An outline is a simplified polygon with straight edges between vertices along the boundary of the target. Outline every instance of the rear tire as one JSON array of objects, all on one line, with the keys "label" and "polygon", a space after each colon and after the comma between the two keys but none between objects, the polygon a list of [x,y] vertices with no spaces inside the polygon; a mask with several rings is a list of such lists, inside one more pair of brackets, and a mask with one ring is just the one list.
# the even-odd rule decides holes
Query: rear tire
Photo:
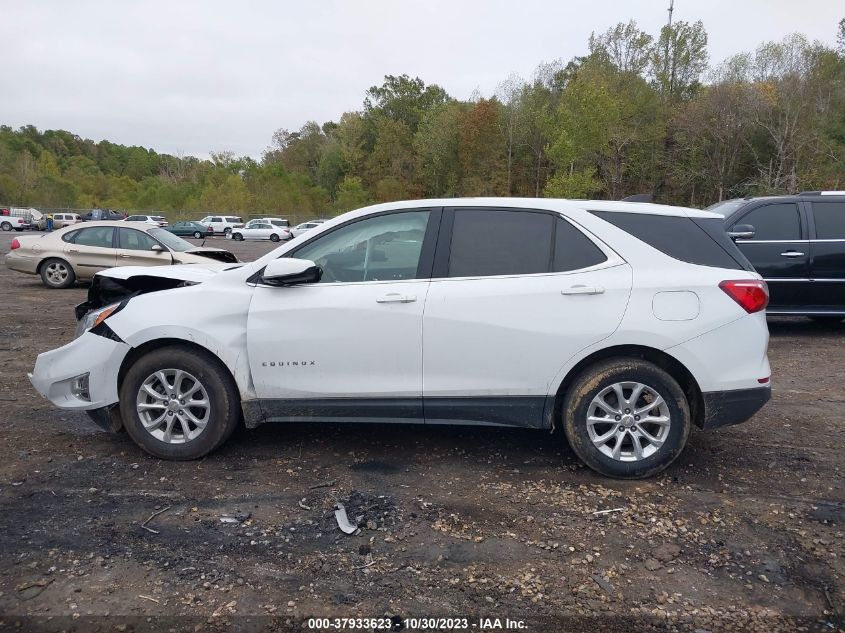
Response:
[{"label": "rear tire", "polygon": [[201,239],[203,236],[201,232],[197,231],[196,230],[193,234],[193,237],[196,239]]},{"label": "rear tire", "polygon": [[41,265],[40,272],[41,279],[45,286],[54,289],[62,289],[67,288],[73,285],[75,281],[75,274],[70,264],[64,260],[57,258],[50,258]]},{"label": "rear tire", "polygon": [[201,458],[217,448],[227,440],[240,422],[242,417],[238,390],[230,373],[217,357],[194,348],[179,346],[170,346],[154,350],[137,360],[127,372],[120,389],[120,411],[127,433],[145,451],[156,457],[172,460],[191,460]]},{"label": "rear tire", "polygon": [[276,234],[271,234],[270,239],[271,242],[278,242],[280,239],[278,235]]},{"label": "rear tire", "polygon": [[664,370],[649,362],[633,358],[621,358],[601,362],[587,369],[576,378],[564,397],[562,416],[564,431],[571,447],[578,457],[593,470],[609,477],[628,479],[644,478],[664,470],[680,455],[686,443],[691,426],[691,417],[686,396],[678,383]]}]

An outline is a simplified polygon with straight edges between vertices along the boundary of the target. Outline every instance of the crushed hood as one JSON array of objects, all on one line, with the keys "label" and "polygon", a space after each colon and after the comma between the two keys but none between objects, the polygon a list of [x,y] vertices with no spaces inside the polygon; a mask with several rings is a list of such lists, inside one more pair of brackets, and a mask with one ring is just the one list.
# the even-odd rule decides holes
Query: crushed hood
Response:
[{"label": "crushed hood", "polygon": [[137,295],[202,283],[226,270],[238,267],[242,264],[216,263],[210,261],[208,263],[150,267],[137,266],[117,267],[98,272],[94,277],[88,292],[88,300],[74,307],[77,321],[90,311],[115,303],[126,301]]}]

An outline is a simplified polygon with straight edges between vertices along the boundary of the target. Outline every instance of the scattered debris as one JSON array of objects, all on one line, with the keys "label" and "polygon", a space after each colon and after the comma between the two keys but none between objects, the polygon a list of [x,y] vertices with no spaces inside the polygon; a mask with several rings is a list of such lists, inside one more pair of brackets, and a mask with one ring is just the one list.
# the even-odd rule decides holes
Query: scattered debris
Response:
[{"label": "scattered debris", "polygon": [[594,516],[599,515],[604,515],[617,512],[622,512],[626,509],[619,507],[621,508],[616,508],[597,511],[596,511],[592,513]]},{"label": "scattered debris", "polygon": [[657,560],[653,558],[650,558],[645,561],[645,568],[649,571],[655,571],[661,568],[662,564]]},{"label": "scattered debris", "polygon": [[160,532],[151,528],[147,527],[147,525],[152,519],[161,514],[172,508],[172,505],[164,508],[153,513],[147,520],[142,523],[140,527],[145,530],[151,533],[155,534],[159,534]]},{"label": "scattered debris", "polygon": [[599,574],[593,574],[592,578],[604,591],[610,595],[615,595],[615,589],[614,585],[606,580]]},{"label": "scattered debris", "polygon": [[352,524],[348,519],[345,507],[342,503],[337,503],[335,511],[335,517],[339,527],[345,534],[351,534],[357,531],[357,526]]},{"label": "scattered debris", "polygon": [[23,583],[17,586],[16,589],[20,593],[27,592],[19,598],[22,600],[29,600],[36,597],[42,593],[54,580],[53,578],[45,579],[47,578],[35,581]]},{"label": "scattered debris", "polygon": [[220,517],[220,522],[226,524],[241,524],[250,519],[252,513],[246,512],[239,512],[232,515],[227,515],[225,514]]},{"label": "scattered debris", "polygon": [[298,503],[299,507],[305,510],[309,510],[309,512],[312,508],[304,503],[304,502],[306,498],[302,498]]},{"label": "scattered debris", "polygon": [[139,598],[151,601],[157,604],[161,604],[161,602],[157,599],[153,597],[141,594],[139,594]]},{"label": "scattered debris", "polygon": [[310,489],[315,489],[334,486],[336,483],[336,479],[332,479],[327,481],[321,482],[317,484],[310,486]]}]

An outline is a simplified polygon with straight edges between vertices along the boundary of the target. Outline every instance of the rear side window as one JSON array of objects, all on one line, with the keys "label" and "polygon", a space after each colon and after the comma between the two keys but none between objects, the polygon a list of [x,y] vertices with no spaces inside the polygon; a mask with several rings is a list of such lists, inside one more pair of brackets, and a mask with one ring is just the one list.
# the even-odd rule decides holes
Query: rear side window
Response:
[{"label": "rear side window", "polygon": [[763,240],[772,240],[789,241],[801,239],[801,233],[800,218],[797,204],[793,203],[768,204],[757,208],[742,216],[734,225],[754,225],[755,232],[754,241]]},{"label": "rear side window", "polygon": [[694,218],[621,212],[593,211],[592,213],[671,257],[692,264],[723,268],[752,271],[752,267],[726,234],[722,221],[717,218]]},{"label": "rear side window", "polygon": [[213,222],[218,222],[216,223],[222,222],[222,218],[218,217],[212,217],[211,220]]},{"label": "rear side window", "polygon": [[455,211],[449,259],[448,277],[461,277],[528,274],[548,272],[551,255],[553,222],[554,218],[550,214],[521,211],[462,209]]},{"label": "rear side window", "polygon": [[812,205],[815,222],[817,239],[845,239],[845,202],[813,202]]},{"label": "rear side window", "polygon": [[64,242],[73,243],[80,232],[79,230],[75,230],[64,234],[61,238]]},{"label": "rear side window", "polygon": [[95,247],[112,248],[113,244],[113,227],[98,227],[94,228],[88,228],[80,230],[74,241],[75,244],[80,245]]},{"label": "rear side window", "polygon": [[602,263],[607,260],[606,256],[591,240],[572,224],[562,218],[558,218],[556,222],[553,264],[552,271],[561,272],[582,269]]}]

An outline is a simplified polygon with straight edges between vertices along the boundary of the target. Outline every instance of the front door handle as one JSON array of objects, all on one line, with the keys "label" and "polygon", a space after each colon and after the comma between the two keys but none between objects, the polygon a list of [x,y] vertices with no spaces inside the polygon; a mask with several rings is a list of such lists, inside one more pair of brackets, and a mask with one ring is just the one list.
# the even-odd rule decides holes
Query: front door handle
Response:
[{"label": "front door handle", "polygon": [[796,251],[788,251],[781,253],[781,256],[789,258],[795,258],[804,256],[804,253]]},{"label": "front door handle", "polygon": [[70,253],[77,253],[79,252],[78,249],[68,249],[67,252]]},{"label": "front door handle", "polygon": [[120,253],[122,254],[118,254],[118,257],[125,258],[129,258],[132,256],[128,254],[126,254]]},{"label": "front door handle", "polygon": [[408,303],[416,301],[416,295],[405,295],[398,293],[390,293],[381,296],[376,299],[376,303]]},{"label": "front door handle", "polygon": [[562,295],[595,295],[604,293],[605,289],[600,286],[575,285],[560,291]]}]

